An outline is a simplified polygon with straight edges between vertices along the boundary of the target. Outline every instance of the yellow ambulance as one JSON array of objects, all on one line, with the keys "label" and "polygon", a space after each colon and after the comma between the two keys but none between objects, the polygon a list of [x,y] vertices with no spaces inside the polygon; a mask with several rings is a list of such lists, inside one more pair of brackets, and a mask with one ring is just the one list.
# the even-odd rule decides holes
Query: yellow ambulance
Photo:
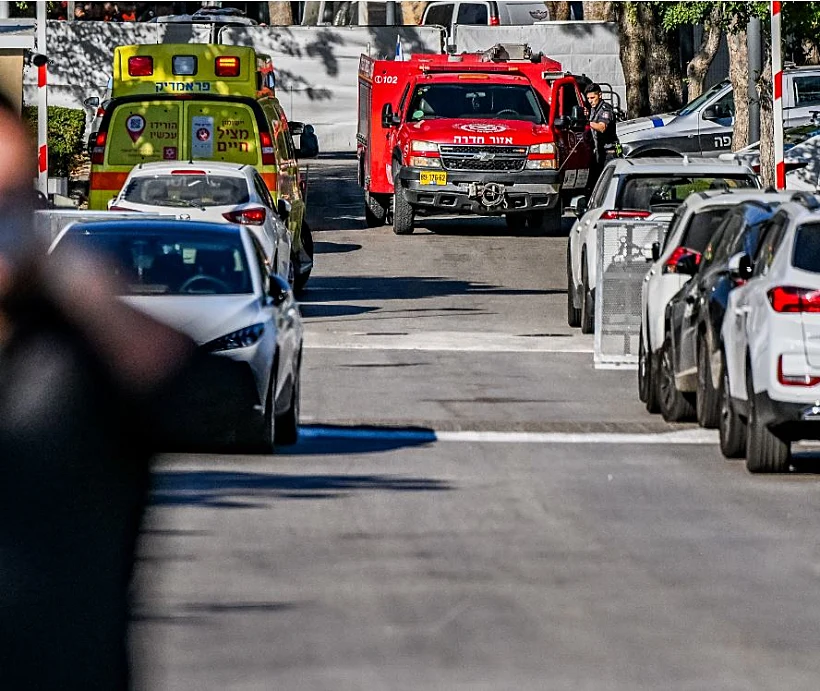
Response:
[{"label": "yellow ambulance", "polygon": [[89,209],[103,211],[120,190],[131,169],[139,163],[174,160],[183,161],[214,160],[253,165],[259,172],[276,203],[281,198],[292,204],[289,224],[293,236],[297,273],[309,273],[312,263],[312,243],[307,230],[303,241],[301,230],[305,213],[304,192],[301,185],[296,150],[284,111],[275,95],[274,74],[270,58],[256,53],[251,47],[210,44],[157,44],[120,46],[115,49],[111,98],[90,149]]}]

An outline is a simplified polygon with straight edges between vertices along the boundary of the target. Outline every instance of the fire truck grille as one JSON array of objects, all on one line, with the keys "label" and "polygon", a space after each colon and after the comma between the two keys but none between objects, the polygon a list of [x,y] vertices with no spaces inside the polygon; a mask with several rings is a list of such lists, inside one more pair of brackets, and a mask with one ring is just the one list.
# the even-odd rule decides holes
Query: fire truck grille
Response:
[{"label": "fire truck grille", "polygon": [[527,147],[488,146],[442,145],[440,149],[443,167],[448,170],[459,171],[509,172],[524,170],[527,154]]}]

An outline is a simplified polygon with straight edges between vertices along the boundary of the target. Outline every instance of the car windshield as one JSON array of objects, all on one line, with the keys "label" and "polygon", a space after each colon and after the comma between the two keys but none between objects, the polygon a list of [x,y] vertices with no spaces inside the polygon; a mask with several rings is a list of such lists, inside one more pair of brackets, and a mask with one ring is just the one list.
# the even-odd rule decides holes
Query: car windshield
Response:
[{"label": "car windshield", "polygon": [[713,97],[725,87],[728,82],[723,82],[717,84],[683,107],[677,114],[680,115],[688,115],[697,110],[707,101]]},{"label": "car windshield", "polygon": [[178,173],[134,177],[127,185],[121,198],[124,202],[156,206],[184,206],[201,207],[230,206],[248,203],[249,195],[246,180],[242,177],[218,175],[210,175],[202,173]]},{"label": "car windshield", "polygon": [[631,175],[624,178],[621,183],[615,209],[629,209],[644,210],[656,212],[673,211],[692,193],[710,190],[725,190],[756,187],[753,176],[745,175],[715,176],[710,174],[698,175]]},{"label": "car windshield", "polygon": [[792,263],[795,268],[816,273],[820,273],[820,223],[808,223],[801,226],[797,229],[793,248]]},{"label": "car windshield", "polygon": [[491,119],[522,120],[542,124],[546,121],[534,90],[528,86],[464,83],[447,84],[429,84],[417,86],[409,105],[408,120],[412,122],[434,118]]},{"label": "car windshield", "polygon": [[714,235],[719,226],[731,207],[725,206],[700,212],[694,215],[685,231],[680,245],[702,253]]},{"label": "car windshield", "polygon": [[56,247],[55,256],[67,248],[75,248],[102,256],[107,260],[114,278],[119,285],[122,295],[132,296],[155,295],[209,295],[244,294],[252,292],[252,282],[241,239],[238,234],[225,235],[167,230],[138,232],[128,231],[120,232],[87,230],[81,226],[72,229]]}]

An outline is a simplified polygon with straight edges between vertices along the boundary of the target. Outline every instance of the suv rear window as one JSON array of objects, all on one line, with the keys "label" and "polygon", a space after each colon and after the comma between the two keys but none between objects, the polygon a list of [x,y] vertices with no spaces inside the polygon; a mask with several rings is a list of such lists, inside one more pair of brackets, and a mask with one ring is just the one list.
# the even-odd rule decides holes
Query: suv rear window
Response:
[{"label": "suv rear window", "polygon": [[710,241],[731,207],[727,206],[720,208],[707,210],[694,215],[685,231],[680,244],[683,246],[701,253],[703,252]]},{"label": "suv rear window", "polygon": [[792,263],[795,268],[816,273],[820,273],[820,223],[812,223],[802,225],[797,229],[793,248]]},{"label": "suv rear window", "polygon": [[726,176],[658,175],[629,175],[622,179],[615,205],[615,209],[634,209],[660,212],[665,211],[673,211],[692,193],[710,190],[721,190],[757,187],[753,178],[747,175]]}]

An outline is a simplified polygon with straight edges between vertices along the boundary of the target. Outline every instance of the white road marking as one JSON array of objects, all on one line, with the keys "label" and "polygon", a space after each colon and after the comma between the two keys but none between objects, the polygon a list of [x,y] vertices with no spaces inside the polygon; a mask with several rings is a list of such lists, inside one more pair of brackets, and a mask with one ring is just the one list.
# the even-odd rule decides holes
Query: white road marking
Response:
[{"label": "white road marking", "polygon": [[644,445],[655,444],[708,444],[713,445],[718,443],[717,431],[700,429],[682,430],[659,433],[592,433],[588,434],[574,433],[478,431],[441,431],[418,429],[381,429],[362,427],[343,428],[339,427],[310,426],[300,428],[300,437],[306,439],[345,439],[420,442],[426,443],[441,442],[507,443],[546,444],[636,444]]},{"label": "white road marking", "polygon": [[470,352],[518,352],[593,353],[592,336],[577,334],[562,336],[527,336],[488,332],[454,332],[436,331],[401,334],[391,333],[385,334],[357,332],[316,330],[307,328],[304,338],[304,347],[312,349],[437,351]]}]

